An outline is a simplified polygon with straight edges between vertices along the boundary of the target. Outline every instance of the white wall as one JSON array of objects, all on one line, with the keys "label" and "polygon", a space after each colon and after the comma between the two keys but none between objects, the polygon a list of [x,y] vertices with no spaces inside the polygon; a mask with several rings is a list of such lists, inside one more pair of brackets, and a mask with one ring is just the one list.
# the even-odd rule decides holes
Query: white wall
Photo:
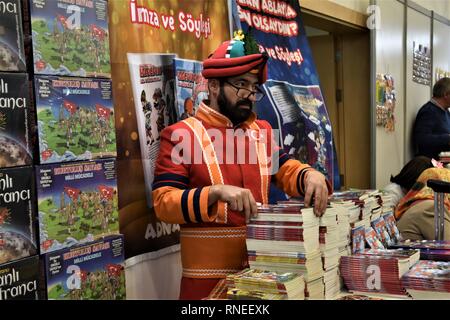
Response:
[{"label": "white wall", "polygon": [[[433,10],[440,15],[450,19],[450,0],[412,0],[416,3],[429,10]],[[328,0],[330,1],[362,13],[366,13],[366,10],[370,3],[370,0]],[[395,0],[378,0],[378,3],[383,2],[398,2]],[[316,0],[319,1],[324,1],[322,0]]]},{"label": "white wall", "polygon": [[[397,93],[397,102],[395,111],[396,125],[395,132],[389,134],[381,127],[376,127],[375,138],[375,188],[381,188],[389,182],[390,175],[398,173],[406,162],[413,157],[412,138],[413,125],[418,109],[430,99],[431,87],[412,82],[413,42],[427,46],[430,50],[431,42],[431,18],[410,8],[407,9],[407,22],[406,39],[404,39],[404,4],[394,0],[376,0],[381,10],[381,29],[377,30],[376,47],[376,72],[393,74]],[[450,70],[450,27],[445,25],[438,21],[434,21],[433,80],[436,68]],[[450,1],[444,0],[412,0],[417,4],[440,15],[450,19]],[[365,13],[370,0],[329,0],[361,13]]]},{"label": "white wall", "polygon": [[181,266],[181,257],[180,252],[170,253],[157,259],[138,261],[137,257],[131,258],[133,262],[129,263],[130,259],[126,261],[125,266],[126,286],[127,300],[177,300],[179,296],[179,291],[182,271]]},{"label": "white wall", "polygon": [[413,66],[413,40],[416,44],[421,44],[430,50],[430,36],[431,28],[430,17],[429,17],[410,8],[407,8],[407,28],[406,51],[406,90],[407,94],[406,101],[405,126],[405,163],[414,157],[412,146],[412,134],[413,124],[418,111],[431,97],[431,91],[430,86],[419,84],[412,81]]},{"label": "white wall", "polygon": [[434,11],[438,14],[444,17],[449,18],[450,18],[450,1],[446,0],[412,0],[416,3],[429,10],[433,10]]},{"label": "white wall", "polygon": [[403,55],[404,35],[403,31],[404,17],[404,6],[400,3],[396,1],[382,1],[379,3],[381,12],[381,27],[376,34],[376,73],[389,74],[393,76],[396,93],[396,107],[394,111],[395,121],[395,132],[387,132],[383,127],[377,126],[376,129],[376,188],[381,188],[388,184],[390,176],[398,173],[403,166],[404,156],[403,148],[404,144],[404,106],[405,102],[404,97],[404,59]]},{"label": "white wall", "polygon": [[437,68],[439,68],[446,71],[450,71],[450,27],[434,19],[434,24],[433,29],[434,33],[433,46],[433,61],[434,67],[433,74],[433,85],[435,82],[435,72]]}]

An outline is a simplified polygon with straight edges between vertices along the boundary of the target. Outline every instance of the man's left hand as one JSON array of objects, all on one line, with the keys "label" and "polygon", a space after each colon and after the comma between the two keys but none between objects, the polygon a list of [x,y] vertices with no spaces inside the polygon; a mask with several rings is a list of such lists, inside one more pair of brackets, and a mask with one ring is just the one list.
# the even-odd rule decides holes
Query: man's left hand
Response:
[{"label": "man's left hand", "polygon": [[305,173],[305,196],[304,201],[307,206],[309,206],[313,197],[314,197],[314,212],[316,216],[322,216],[325,212],[327,206],[328,198],[328,190],[325,176],[321,173],[315,170],[310,170]]}]

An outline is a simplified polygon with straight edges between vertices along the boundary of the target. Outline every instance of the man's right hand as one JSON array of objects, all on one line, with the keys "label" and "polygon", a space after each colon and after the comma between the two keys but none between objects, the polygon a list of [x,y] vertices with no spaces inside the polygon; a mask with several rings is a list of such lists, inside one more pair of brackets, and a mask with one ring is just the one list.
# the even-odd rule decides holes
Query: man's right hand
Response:
[{"label": "man's right hand", "polygon": [[257,216],[257,205],[255,200],[250,190],[230,185],[214,185],[210,187],[208,201],[208,205],[211,205],[220,200],[221,201],[228,203],[230,210],[241,212],[245,214],[246,223],[248,223],[251,216]]}]

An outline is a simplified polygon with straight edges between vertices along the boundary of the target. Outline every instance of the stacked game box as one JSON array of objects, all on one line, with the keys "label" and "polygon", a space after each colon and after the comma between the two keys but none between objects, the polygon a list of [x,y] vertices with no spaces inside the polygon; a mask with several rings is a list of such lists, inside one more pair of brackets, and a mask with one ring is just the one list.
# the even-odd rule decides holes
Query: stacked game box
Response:
[{"label": "stacked game box", "polygon": [[29,165],[32,164],[32,155],[29,131],[29,95],[28,78],[27,74],[11,73],[0,73],[0,168]]},{"label": "stacked game box", "polygon": [[0,265],[12,261],[31,256],[37,254],[37,245],[34,206],[35,201],[33,189],[33,168],[29,167],[23,167],[0,169]]},{"label": "stacked game box", "polygon": [[17,72],[24,72],[26,68],[23,37],[21,10],[21,0],[1,0],[0,3],[0,71]]},{"label": "stacked game box", "polygon": [[0,265],[0,300],[37,300],[40,298],[39,287],[40,286],[39,255],[34,256]]},{"label": "stacked game box", "polygon": [[40,164],[114,157],[116,156],[116,144],[113,103],[111,88],[111,80],[105,79],[70,78],[47,76],[36,76],[35,80],[40,160]]},{"label": "stacked game box", "polygon": [[30,4],[34,68],[36,74],[88,77],[103,77],[110,78],[111,74],[109,43],[108,18],[108,10],[107,1],[103,0],[81,1],[45,0],[31,0]]},{"label": "stacked game box", "polygon": [[45,258],[48,300],[118,300],[125,299],[124,247],[122,235],[117,235],[104,238],[100,240],[86,244],[60,250],[47,254]]},{"label": "stacked game box", "polygon": [[39,220],[40,246],[41,254],[83,243],[89,242],[113,234],[117,234],[119,230],[118,217],[117,186],[115,166],[117,162],[113,159],[38,166],[36,171],[37,179],[38,214]]}]

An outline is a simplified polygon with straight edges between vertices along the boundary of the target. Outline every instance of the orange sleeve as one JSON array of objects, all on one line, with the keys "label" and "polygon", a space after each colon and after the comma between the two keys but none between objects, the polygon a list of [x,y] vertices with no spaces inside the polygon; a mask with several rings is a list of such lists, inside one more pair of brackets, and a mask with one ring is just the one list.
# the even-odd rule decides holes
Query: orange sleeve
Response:
[{"label": "orange sleeve", "polygon": [[310,165],[304,164],[299,161],[291,159],[287,159],[280,167],[277,173],[273,176],[275,184],[287,194],[292,197],[304,196],[305,191],[304,180],[306,171],[314,170]]},{"label": "orange sleeve", "polygon": [[[208,207],[208,199],[210,186],[206,186],[197,188],[190,188],[189,175],[190,165],[182,162],[180,157],[174,161],[172,151],[176,143],[180,143],[186,136],[177,141],[171,141],[173,131],[181,126],[175,125],[164,129],[161,133],[161,138],[159,154],[155,166],[155,175],[152,187],[153,204],[157,217],[162,221],[175,224],[211,222],[215,221],[219,222],[224,215],[226,209],[224,203],[217,203]],[[183,128],[186,134],[190,136],[191,132],[187,129]]]}]

